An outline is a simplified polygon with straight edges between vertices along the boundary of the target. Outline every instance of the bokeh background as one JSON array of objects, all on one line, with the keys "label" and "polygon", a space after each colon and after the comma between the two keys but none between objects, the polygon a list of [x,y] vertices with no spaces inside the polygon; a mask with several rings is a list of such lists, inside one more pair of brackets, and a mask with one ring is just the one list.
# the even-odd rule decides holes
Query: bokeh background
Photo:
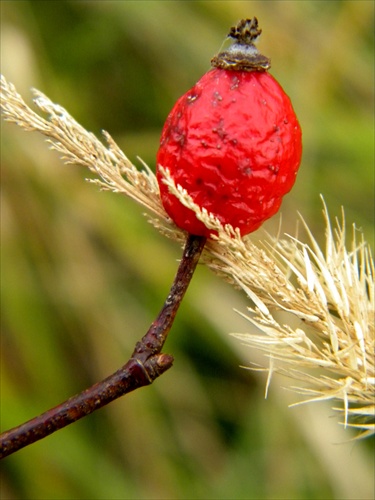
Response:
[{"label": "bokeh background", "polygon": [[[304,133],[304,157],[297,183],[282,205],[282,231],[294,233],[299,210],[320,242],[324,238],[321,192],[334,219],[344,206],[350,242],[353,222],[373,243],[374,201],[374,41],[373,36],[374,2],[364,1],[1,1],[1,71],[31,103],[30,87],[35,87],[63,106],[85,127],[97,134],[107,129],[134,163],[139,155],[153,169],[162,125],[175,100],[188,89],[209,69],[209,59],[218,51],[230,26],[240,18],[257,16],[263,31],[259,48],[272,59],[272,72],[292,99]],[[200,265],[164,350],[175,355],[174,367],[148,388],[141,389],[75,424],[7,458],[2,464],[1,499],[316,499],[373,498],[372,441],[352,443],[353,434],[338,427],[335,412],[323,404],[288,409],[299,398],[281,388],[291,382],[275,376],[267,401],[264,397],[265,375],[244,370],[239,366],[260,361],[259,355],[230,338],[229,333],[250,331],[251,326],[233,310],[246,312],[247,300]],[[88,173],[79,167],[65,166],[39,135],[23,132],[13,125],[2,123],[1,178],[2,182],[1,231],[1,429],[6,430],[42,412],[117,370],[125,361],[160,309],[173,277],[181,251],[178,245],[161,237],[146,221],[142,209],[120,195],[102,193],[84,181]],[[264,225],[274,235],[279,229],[279,216]],[[253,238],[263,239],[261,230]]]}]

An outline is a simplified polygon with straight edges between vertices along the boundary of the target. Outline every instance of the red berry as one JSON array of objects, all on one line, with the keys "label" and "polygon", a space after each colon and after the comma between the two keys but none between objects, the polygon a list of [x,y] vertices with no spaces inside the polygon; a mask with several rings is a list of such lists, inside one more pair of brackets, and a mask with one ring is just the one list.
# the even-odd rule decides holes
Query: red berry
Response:
[{"label": "red berry", "polygon": [[198,81],[195,86],[179,99],[168,116],[162,132],[160,148],[157,154],[157,176],[164,208],[177,225],[192,234],[209,236],[210,232],[203,223],[198,220],[194,212],[181,204],[164,183],[162,174],[159,167],[168,168],[175,183],[182,186],[197,204],[216,216],[223,223],[238,227],[242,236],[255,230],[267,219],[276,213],[284,196],[294,184],[302,153],[301,130],[290,100],[276,80],[266,70],[270,65],[269,60],[258,53],[252,41],[261,33],[255,19],[242,21],[231,31],[230,36],[239,40],[231,47],[211,60],[215,66]]}]

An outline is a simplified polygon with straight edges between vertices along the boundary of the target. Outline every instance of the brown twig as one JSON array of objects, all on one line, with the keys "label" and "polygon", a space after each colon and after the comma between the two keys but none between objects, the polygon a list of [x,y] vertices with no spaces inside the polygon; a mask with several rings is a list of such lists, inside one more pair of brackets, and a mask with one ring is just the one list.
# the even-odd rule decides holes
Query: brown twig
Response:
[{"label": "brown twig", "polygon": [[55,407],[23,424],[1,434],[0,439],[0,458],[4,458],[20,449],[33,443],[74,422],[102,407],[114,400],[136,389],[150,384],[159,376],[171,367],[173,363],[173,356],[166,354],[162,354],[161,351],[172,325],[180,304],[187,289],[207,239],[199,236],[189,235],[186,243],[181,261],[168,296],[158,316],[142,339],[136,344],[133,354],[127,363],[112,375]]}]

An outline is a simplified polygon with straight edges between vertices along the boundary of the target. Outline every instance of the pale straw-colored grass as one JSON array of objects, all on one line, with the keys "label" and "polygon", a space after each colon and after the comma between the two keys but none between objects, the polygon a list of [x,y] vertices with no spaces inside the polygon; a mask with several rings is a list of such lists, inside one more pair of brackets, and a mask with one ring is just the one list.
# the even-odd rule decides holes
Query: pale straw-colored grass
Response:
[{"label": "pale straw-colored grass", "polygon": [[[207,242],[202,260],[213,271],[246,293],[251,303],[247,313],[240,313],[257,328],[258,333],[233,334],[241,343],[265,352],[265,366],[249,366],[250,369],[268,371],[266,393],[274,371],[292,378],[297,382],[291,388],[303,395],[302,402],[332,400],[336,410],[342,412],[344,425],[358,428],[362,437],[375,432],[374,313],[374,266],[370,248],[355,226],[349,238],[346,234],[344,216],[332,226],[324,204],[325,248],[321,249],[301,216],[305,239],[287,235],[276,238],[266,235],[264,243],[256,244],[249,237],[241,238],[238,231],[229,226],[223,227],[217,219],[195,205],[187,193],[173,182],[168,171],[164,171],[165,180],[172,192],[188,207],[195,211],[197,217],[218,234]],[[174,225],[161,204],[158,185],[154,173],[140,160],[143,168],[139,171],[123,153],[108,133],[103,132],[107,146],[76,122],[62,107],[53,103],[39,91],[34,90],[34,102],[38,109],[48,115],[46,119],[37,114],[26,104],[13,85],[1,76],[1,106],[4,120],[15,123],[26,131],[37,131],[46,136],[51,147],[59,152],[65,163],[85,166],[98,177],[90,180],[104,189],[127,195],[145,207],[152,224],[166,236],[182,242],[186,234]]]}]

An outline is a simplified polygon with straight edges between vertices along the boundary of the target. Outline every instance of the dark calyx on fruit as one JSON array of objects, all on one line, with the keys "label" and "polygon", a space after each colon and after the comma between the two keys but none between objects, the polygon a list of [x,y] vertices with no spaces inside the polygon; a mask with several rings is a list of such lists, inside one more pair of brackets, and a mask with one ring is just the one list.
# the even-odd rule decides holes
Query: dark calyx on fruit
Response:
[{"label": "dark calyx on fruit", "polygon": [[231,28],[228,37],[232,38],[236,40],[227,50],[221,52],[211,60],[211,66],[218,68],[236,71],[267,71],[271,66],[270,59],[260,54],[255,44],[262,31],[258,26],[258,19],[255,17],[251,19],[243,19],[235,26]]}]

